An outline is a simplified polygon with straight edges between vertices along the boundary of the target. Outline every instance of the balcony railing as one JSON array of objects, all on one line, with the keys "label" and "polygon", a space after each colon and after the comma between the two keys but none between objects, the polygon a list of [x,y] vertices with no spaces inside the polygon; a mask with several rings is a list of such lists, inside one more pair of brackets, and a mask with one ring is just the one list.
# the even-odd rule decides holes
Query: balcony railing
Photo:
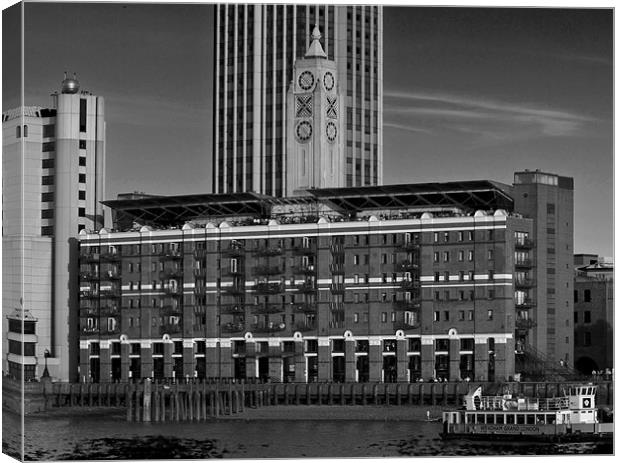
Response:
[{"label": "balcony railing", "polygon": [[530,288],[536,285],[535,280],[525,278],[527,279],[516,279],[514,285],[518,288]]},{"label": "balcony railing", "polygon": [[99,309],[98,307],[86,306],[80,306],[80,316],[98,316],[99,314]]},{"label": "balcony railing", "polygon": [[402,321],[398,321],[393,323],[393,329],[396,330],[402,330],[404,331],[416,329],[420,327],[420,322],[418,321],[412,321],[406,322]]},{"label": "balcony railing", "polygon": [[305,293],[312,293],[316,291],[316,287],[314,283],[310,282],[306,282],[296,285],[296,289],[300,292]]},{"label": "balcony railing", "polygon": [[162,307],[161,306],[161,311],[162,315],[167,316],[178,316],[182,315],[182,307],[178,306],[170,305],[166,305]]},{"label": "balcony railing", "polygon": [[294,304],[294,310],[300,312],[308,313],[312,313],[316,312],[317,308],[315,303],[296,303],[298,304]]},{"label": "balcony railing", "polygon": [[84,262],[98,262],[100,259],[100,254],[98,253],[84,253],[80,254],[80,260]]},{"label": "balcony railing", "polygon": [[202,296],[206,294],[206,287],[204,286],[195,286],[194,289],[194,294],[197,296]]},{"label": "balcony railing", "polygon": [[121,275],[119,271],[107,270],[109,271],[101,272],[100,276],[100,280],[103,281],[112,281],[121,279]]},{"label": "balcony railing", "polygon": [[314,323],[297,323],[295,326],[295,331],[305,332],[315,330],[316,328],[316,324]]},{"label": "balcony railing", "polygon": [[345,285],[342,283],[333,283],[330,285],[330,289],[332,293],[344,293],[345,289]]},{"label": "balcony railing", "polygon": [[523,239],[525,240],[519,240],[515,242],[515,248],[518,249],[532,249],[534,246],[534,241],[530,239]]},{"label": "balcony railing", "polygon": [[201,248],[199,249],[195,249],[193,253],[195,260],[199,260],[204,259],[207,255],[207,251],[205,248]]},{"label": "balcony railing", "polygon": [[206,268],[195,268],[193,271],[194,277],[197,278],[206,278],[207,271]]},{"label": "balcony railing", "polygon": [[267,314],[280,313],[285,311],[285,307],[281,304],[271,304],[262,304],[254,305],[250,306],[253,313],[262,314]]},{"label": "balcony railing", "polygon": [[164,269],[164,270],[160,272],[160,278],[162,279],[177,278],[181,278],[183,274],[181,269],[178,269],[170,268],[168,269]]},{"label": "balcony railing", "polygon": [[256,255],[259,256],[274,256],[281,255],[283,251],[281,247],[264,247],[256,249]]},{"label": "balcony railing", "polygon": [[528,331],[536,326],[536,322],[534,320],[527,318],[517,318],[516,321],[515,325],[517,330],[522,331]]},{"label": "balcony railing", "polygon": [[167,334],[174,334],[179,333],[183,330],[182,329],[181,325],[177,324],[167,324],[160,326],[160,335]]},{"label": "balcony railing", "polygon": [[294,267],[293,269],[293,273],[295,274],[299,274],[312,275],[316,273],[316,267],[313,265],[300,265],[302,266]]},{"label": "balcony railing", "polygon": [[229,315],[243,314],[245,313],[245,309],[243,305],[239,304],[226,304],[221,306],[220,311],[221,309],[221,314],[231,314]]},{"label": "balcony railing", "polygon": [[420,287],[420,282],[417,280],[402,280],[399,284],[400,289],[403,290],[412,290]]},{"label": "balcony railing", "polygon": [[530,268],[534,265],[533,264],[531,259],[520,259],[515,261],[515,267],[520,268]]},{"label": "balcony railing", "polygon": [[282,272],[281,268],[278,266],[268,266],[264,265],[262,266],[258,266],[254,268],[254,272],[252,272],[256,275],[260,275],[265,276],[281,274]]},{"label": "balcony railing", "polygon": [[221,326],[221,331],[224,333],[239,333],[245,331],[245,323],[227,323],[222,325]]},{"label": "balcony railing", "polygon": [[344,245],[340,244],[333,244],[330,246],[330,250],[332,254],[344,254]]},{"label": "balcony railing", "polygon": [[100,289],[99,294],[100,298],[109,298],[120,297],[120,288],[116,287],[111,287],[113,288]]},{"label": "balcony railing", "polygon": [[120,252],[116,251],[103,251],[105,252],[101,252],[100,257],[101,260],[112,261],[117,261],[121,259],[121,257]]},{"label": "balcony railing", "polygon": [[316,254],[316,250],[312,247],[308,246],[296,246],[292,248],[294,256],[295,255],[312,255]]},{"label": "balcony railing", "polygon": [[160,255],[161,260],[175,260],[180,259],[184,256],[183,255],[182,251],[177,249],[170,249],[162,251],[161,256]]},{"label": "balcony railing", "polygon": [[404,272],[415,271],[413,270],[418,270],[419,266],[420,265],[416,262],[405,260],[406,261],[402,261],[396,265],[396,271]]},{"label": "balcony railing", "polygon": [[255,324],[251,325],[251,331],[258,333],[269,333],[278,332],[282,331],[286,329],[286,325],[284,323],[280,323],[272,322],[273,323],[261,324]]},{"label": "balcony railing", "polygon": [[86,335],[99,334],[99,327],[82,327],[81,329],[81,333]]},{"label": "balcony railing", "polygon": [[255,288],[256,294],[277,294],[283,292],[283,285],[280,283],[258,283]]},{"label": "balcony railing", "polygon": [[86,271],[84,272],[80,272],[80,280],[85,281],[94,281],[99,280],[99,273],[97,272],[90,271]]},{"label": "balcony railing", "polygon": [[166,295],[177,296],[178,296],[182,295],[183,291],[181,287],[179,286],[165,286],[163,290]]},{"label": "balcony railing", "polygon": [[111,306],[109,307],[101,307],[100,310],[99,315],[108,317],[109,316],[115,316],[119,314],[120,312],[119,308],[116,306]]},{"label": "balcony railing", "polygon": [[237,245],[233,245],[229,246],[223,247],[221,249],[221,254],[226,256],[233,257],[237,257],[241,256],[245,252],[245,248],[243,246]]},{"label": "balcony railing", "polygon": [[534,307],[535,305],[534,301],[528,298],[521,301],[515,301],[515,308],[518,309],[528,309]]},{"label": "balcony railing", "polygon": [[82,290],[84,291],[80,291],[80,297],[88,299],[97,298],[99,297],[99,291],[95,290]]},{"label": "balcony railing", "polygon": [[230,286],[226,286],[222,288],[222,291],[227,294],[232,295],[238,295],[243,294],[245,290],[244,289],[241,285],[232,285]]},{"label": "balcony railing", "polygon": [[330,264],[330,271],[333,273],[340,274],[344,274],[344,265],[342,264]]},{"label": "balcony railing", "polygon": [[417,251],[420,247],[420,243],[417,241],[407,241],[409,242],[404,242],[399,245],[398,248],[403,251],[409,252],[413,251]]},{"label": "balcony railing", "polygon": [[411,299],[413,300],[398,300],[394,302],[394,309],[396,310],[407,311],[415,311],[420,309],[421,305],[419,300]]}]

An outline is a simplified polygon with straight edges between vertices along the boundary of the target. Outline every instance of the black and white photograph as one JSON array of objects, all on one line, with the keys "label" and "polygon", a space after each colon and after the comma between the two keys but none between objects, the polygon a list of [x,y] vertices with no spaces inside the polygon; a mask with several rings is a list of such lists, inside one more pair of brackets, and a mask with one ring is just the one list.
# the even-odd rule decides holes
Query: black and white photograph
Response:
[{"label": "black and white photograph", "polygon": [[2,461],[276,459],[593,455],[608,461],[614,454],[614,52],[614,4],[391,3],[117,2],[23,0],[2,5]]}]

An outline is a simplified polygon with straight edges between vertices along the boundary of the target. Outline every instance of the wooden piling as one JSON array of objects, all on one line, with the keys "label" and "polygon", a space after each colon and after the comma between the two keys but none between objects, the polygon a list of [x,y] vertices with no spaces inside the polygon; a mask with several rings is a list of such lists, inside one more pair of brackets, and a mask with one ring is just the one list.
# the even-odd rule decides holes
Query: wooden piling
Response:
[{"label": "wooden piling", "polygon": [[126,416],[127,421],[129,422],[133,421],[133,400],[132,396],[133,392],[131,385],[127,385],[125,392],[126,400],[127,413]]},{"label": "wooden piling", "polygon": [[143,422],[151,422],[151,399],[152,395],[151,386],[151,381],[148,377],[144,382],[143,405]]}]

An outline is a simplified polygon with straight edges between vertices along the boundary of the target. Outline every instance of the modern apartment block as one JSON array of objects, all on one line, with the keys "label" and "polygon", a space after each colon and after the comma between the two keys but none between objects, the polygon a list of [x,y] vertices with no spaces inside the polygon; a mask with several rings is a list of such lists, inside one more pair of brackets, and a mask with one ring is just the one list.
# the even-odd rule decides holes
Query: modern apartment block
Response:
[{"label": "modern apartment block", "polygon": [[395,185],[380,187],[316,189],[296,198],[278,198],[246,193],[160,197],[106,201],[107,206],[143,225],[140,229],[80,234],[80,380],[108,382],[143,377],[259,378],[277,381],[415,381],[421,378],[504,380],[514,376],[516,343],[527,343],[535,321],[532,317],[535,296],[534,221],[514,213],[508,186],[484,180],[438,184]]},{"label": "modern apartment block", "polygon": [[598,371],[613,368],[613,358],[614,340],[613,336],[614,320],[614,296],[613,263],[603,261],[595,255],[575,255],[574,298],[574,348],[575,368],[584,374],[590,375],[593,371]]},{"label": "modern apartment block", "polygon": [[46,360],[50,374],[54,380],[69,380],[71,372],[77,371],[77,276],[71,269],[77,269],[78,234],[82,229],[97,230],[103,226],[103,174],[105,159],[104,99],[81,90],[77,80],[64,77],[61,93],[53,93],[51,108],[22,107],[3,112],[3,347],[6,354],[3,358],[3,371],[17,378],[29,379],[41,376]]},{"label": "modern apartment block", "polygon": [[339,78],[334,87],[342,95],[344,103],[339,109],[342,114],[344,129],[342,134],[345,160],[342,186],[381,185],[383,176],[382,103],[383,99],[382,6],[284,5],[259,5],[223,4],[216,6],[215,45],[213,159],[213,193],[254,192],[279,197],[287,195],[286,172],[287,138],[293,136],[287,129],[287,111],[291,110],[287,101],[287,93],[294,77],[293,72],[295,61],[304,57],[311,44],[311,34],[316,25],[322,36],[321,43],[328,60],[335,62]]},{"label": "modern apartment block", "polygon": [[533,345],[539,355],[545,356],[551,363],[557,364],[561,361],[572,366],[574,361],[573,354],[573,287],[574,281],[573,258],[573,178],[537,171],[518,172],[514,174],[513,193],[515,211],[534,220],[533,240],[537,244],[533,254],[536,282],[534,290],[538,302],[532,311],[537,322],[533,330]]}]

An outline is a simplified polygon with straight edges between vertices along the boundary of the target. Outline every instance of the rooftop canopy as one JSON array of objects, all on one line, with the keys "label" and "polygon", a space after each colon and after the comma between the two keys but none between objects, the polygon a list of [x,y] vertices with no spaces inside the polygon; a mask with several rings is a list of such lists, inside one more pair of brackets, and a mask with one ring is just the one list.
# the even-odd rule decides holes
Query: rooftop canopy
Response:
[{"label": "rooftop canopy", "polygon": [[280,198],[253,193],[207,194],[172,196],[151,196],[142,198],[109,200],[101,202],[114,211],[118,222],[133,221],[137,223],[167,227],[181,225],[190,220],[213,217],[250,216],[260,218],[269,218],[273,206],[324,204],[335,211],[353,216],[360,211],[376,209],[415,209],[458,208],[466,212],[472,212],[479,209],[486,210],[504,209],[510,212],[513,208],[513,200],[508,194],[509,186],[485,180],[481,181],[411,184],[339,188],[311,189],[307,191],[308,196]]}]

